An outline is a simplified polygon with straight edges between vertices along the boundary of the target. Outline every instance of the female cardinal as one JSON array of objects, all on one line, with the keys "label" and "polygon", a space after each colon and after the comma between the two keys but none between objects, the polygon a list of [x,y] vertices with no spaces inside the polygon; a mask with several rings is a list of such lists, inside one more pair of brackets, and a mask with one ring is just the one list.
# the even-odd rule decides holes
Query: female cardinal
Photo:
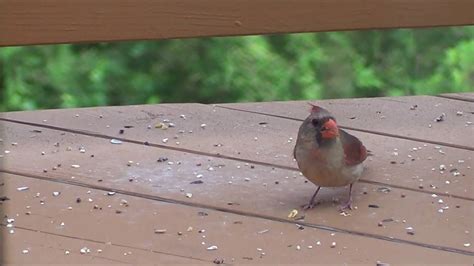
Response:
[{"label": "female cardinal", "polygon": [[311,113],[304,121],[299,129],[297,141],[294,150],[294,157],[296,160],[299,168],[304,176],[318,187],[308,204],[303,206],[306,210],[314,207],[314,200],[321,187],[336,187],[350,185],[349,194],[349,201],[340,207],[341,211],[352,208],[352,186],[360,177],[364,169],[362,162],[367,158],[367,150],[359,139],[338,128],[335,118],[326,110],[320,107],[311,104]]}]

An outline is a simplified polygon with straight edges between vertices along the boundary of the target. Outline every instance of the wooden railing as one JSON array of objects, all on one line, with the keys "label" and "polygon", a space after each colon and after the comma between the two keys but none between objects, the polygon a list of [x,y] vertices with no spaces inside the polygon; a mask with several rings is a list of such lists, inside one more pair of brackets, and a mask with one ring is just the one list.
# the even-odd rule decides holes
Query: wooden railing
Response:
[{"label": "wooden railing", "polygon": [[474,0],[235,0],[231,1],[227,0],[0,0],[0,46],[113,41],[159,39],[213,36],[263,34],[344,30],[448,26],[474,24]]}]

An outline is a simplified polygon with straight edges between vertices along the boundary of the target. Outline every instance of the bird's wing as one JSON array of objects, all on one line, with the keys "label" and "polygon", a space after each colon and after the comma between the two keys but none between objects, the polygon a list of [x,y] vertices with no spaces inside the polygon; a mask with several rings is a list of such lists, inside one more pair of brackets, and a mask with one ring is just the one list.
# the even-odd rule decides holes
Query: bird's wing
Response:
[{"label": "bird's wing", "polygon": [[341,129],[340,130],[340,137],[344,150],[344,154],[345,164],[350,166],[359,164],[363,162],[367,157],[367,151],[365,147],[359,139]]}]

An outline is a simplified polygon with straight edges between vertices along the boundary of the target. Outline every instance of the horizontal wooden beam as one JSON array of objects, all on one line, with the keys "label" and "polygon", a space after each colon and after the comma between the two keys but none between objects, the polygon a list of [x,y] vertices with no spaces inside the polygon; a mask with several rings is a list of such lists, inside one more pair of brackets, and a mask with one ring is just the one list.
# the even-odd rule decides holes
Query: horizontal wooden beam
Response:
[{"label": "horizontal wooden beam", "polygon": [[448,26],[474,24],[474,0],[235,0],[231,1],[227,0],[0,0],[0,46],[64,43],[159,39],[213,36],[264,34],[345,30]]}]

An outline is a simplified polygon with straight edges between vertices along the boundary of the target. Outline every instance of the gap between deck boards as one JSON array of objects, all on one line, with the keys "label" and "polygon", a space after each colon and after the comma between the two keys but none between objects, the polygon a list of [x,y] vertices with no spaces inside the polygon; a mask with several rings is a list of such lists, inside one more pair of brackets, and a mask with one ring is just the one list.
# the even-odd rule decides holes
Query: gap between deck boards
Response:
[{"label": "gap between deck boards", "polygon": [[[340,125],[337,126],[344,129],[362,132],[370,134],[378,135],[382,136],[395,138],[419,142],[445,146],[453,148],[462,149],[472,151],[474,151],[474,147],[467,146],[436,141],[422,139],[411,137],[403,136],[382,132],[351,127]],[[301,119],[284,116],[273,114],[262,112],[246,110],[220,105],[218,104],[213,106],[224,109],[235,111],[255,114],[279,118],[295,121],[304,121],[304,119]]]},{"label": "gap between deck boards", "polygon": [[[126,245],[122,244],[112,243],[107,242],[88,238],[78,237],[74,236],[55,233],[36,229],[20,226],[15,225],[15,229],[18,229],[37,233],[41,233],[54,236],[66,238],[71,239],[91,242],[99,244],[103,244],[105,245],[109,244],[113,246],[118,247],[138,250],[148,252],[176,257],[205,262],[212,262],[212,261],[204,259],[194,257],[190,256],[186,256],[177,254],[149,249]],[[100,258],[109,260],[123,263],[127,263],[127,262],[100,257]],[[0,222],[0,226],[5,227],[7,226]]]},{"label": "gap between deck boards", "polygon": [[454,253],[463,255],[474,256],[474,252],[455,248],[413,241],[364,232],[350,230],[318,224],[307,223],[302,221],[295,221],[268,215],[236,210],[204,204],[190,202],[174,199],[153,195],[135,192],[119,189],[114,189],[102,186],[82,183],[74,180],[53,178],[35,174],[6,170],[0,168],[0,173],[10,174],[40,180],[64,184],[109,192],[114,192],[118,194],[172,204],[177,204],[191,207],[204,209],[233,214],[248,217],[290,224],[296,224],[308,227],[331,232],[340,233],[397,243],[411,245],[436,250]]},{"label": "gap between deck boards", "polygon": [[461,96],[456,96],[452,95],[454,96],[448,95],[434,95],[435,97],[444,98],[446,99],[455,100],[467,102],[474,103],[474,100],[469,98],[465,98]]},{"label": "gap between deck boards", "polygon": [[[124,138],[109,136],[109,135],[81,130],[64,128],[50,125],[39,124],[30,122],[8,119],[4,118],[0,118],[1,121],[45,128],[53,130],[61,131],[105,139],[116,139],[128,143],[140,145],[144,145],[152,147],[170,150],[187,153],[215,158],[224,159],[259,165],[261,166],[272,167],[285,170],[296,171],[300,172],[298,168],[265,162],[252,160],[219,154],[216,154],[189,149],[169,146]],[[395,188],[405,190],[427,194],[431,194],[434,192],[430,191],[402,186],[364,179],[359,179],[358,182],[371,184]],[[464,196],[454,195],[442,192],[437,192],[438,195],[470,201],[474,201],[474,198]]]}]

